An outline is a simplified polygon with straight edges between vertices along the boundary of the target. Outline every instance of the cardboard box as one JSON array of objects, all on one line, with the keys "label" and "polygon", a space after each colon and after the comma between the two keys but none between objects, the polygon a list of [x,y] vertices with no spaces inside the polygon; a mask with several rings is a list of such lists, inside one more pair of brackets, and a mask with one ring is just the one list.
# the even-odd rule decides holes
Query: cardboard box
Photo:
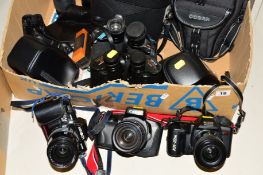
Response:
[{"label": "cardboard box", "polygon": [[[86,87],[72,88],[61,87],[46,83],[24,76],[16,74],[7,64],[7,57],[14,45],[22,35],[22,28],[21,19],[23,15],[40,13],[44,18],[47,25],[54,11],[52,0],[14,0],[13,6],[10,13],[10,17],[3,48],[3,56],[1,60],[1,67],[4,73],[8,83],[15,97],[22,99],[35,99],[46,95],[52,92],[65,93],[72,95],[74,103],[85,105],[92,105],[92,99],[99,99],[106,96],[111,96],[111,102],[103,104],[114,108],[123,109],[129,106],[140,106],[146,109],[150,112],[157,112],[165,114],[175,114],[176,110],[187,105],[199,108],[202,106],[202,97],[206,91],[211,87],[209,86],[187,86],[168,84],[167,83],[159,85],[158,84],[134,86],[123,82],[119,83],[111,82],[91,89]],[[232,51],[216,62],[207,64],[219,78],[226,71],[230,71],[232,79],[236,82],[241,89],[244,90],[248,79],[252,56],[252,32],[250,16],[250,8],[247,8],[245,18]],[[238,100],[231,88],[227,85],[217,90],[216,94],[208,103],[208,110],[213,113],[226,116],[232,118],[235,111]],[[179,51],[169,42],[162,54],[165,58]]]},{"label": "cardboard box", "polygon": [[1,175],[5,174],[6,160],[7,149],[8,143],[8,132],[9,128],[10,110],[11,112],[10,106],[11,94],[12,94],[6,81],[3,73],[1,69],[0,71],[0,100],[1,98],[0,103],[0,173]]}]

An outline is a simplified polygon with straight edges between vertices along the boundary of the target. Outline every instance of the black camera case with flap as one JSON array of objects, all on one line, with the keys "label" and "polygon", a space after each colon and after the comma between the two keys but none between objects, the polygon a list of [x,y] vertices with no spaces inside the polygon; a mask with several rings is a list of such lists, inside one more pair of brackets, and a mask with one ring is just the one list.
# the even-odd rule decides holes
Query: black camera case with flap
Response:
[{"label": "black camera case with flap", "polygon": [[68,56],[63,52],[57,49],[51,47],[42,43],[34,38],[30,36],[22,36],[16,44],[12,50],[8,57],[8,62],[9,66],[19,73],[30,76],[30,77],[47,82],[57,85],[67,85],[72,82],[77,78],[79,71],[77,67]]},{"label": "black camera case with flap", "polygon": [[171,34],[173,38],[174,44],[178,46],[181,50],[185,50],[193,52],[196,56],[202,59],[210,60],[214,60],[224,55],[228,51],[232,48],[235,39],[242,23],[247,4],[247,0],[172,0],[171,9],[173,12],[173,19],[171,23],[174,26],[169,28]]},{"label": "black camera case with flap", "polygon": [[192,54],[187,52],[181,52],[177,54],[165,59],[163,63],[163,71],[166,78],[168,82],[173,84],[190,85],[210,85],[219,84],[219,80],[217,78],[202,61]]}]

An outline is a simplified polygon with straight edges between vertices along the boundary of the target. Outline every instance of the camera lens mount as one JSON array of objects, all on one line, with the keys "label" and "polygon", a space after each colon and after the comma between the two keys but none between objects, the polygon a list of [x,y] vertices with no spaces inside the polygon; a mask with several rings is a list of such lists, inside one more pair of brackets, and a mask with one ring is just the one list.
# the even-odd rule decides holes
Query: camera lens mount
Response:
[{"label": "camera lens mount", "polygon": [[217,137],[213,135],[205,135],[202,137],[196,142],[194,150],[194,156],[196,164],[202,169],[206,171],[210,171],[211,172],[216,171],[222,167],[227,157],[227,154],[225,146],[223,142]]},{"label": "camera lens mount", "polygon": [[47,154],[49,161],[53,168],[59,171],[67,171],[73,168],[75,165],[78,159],[78,149],[76,140],[74,134],[70,133],[64,134],[66,133],[55,133],[48,145],[47,150]]},{"label": "camera lens mount", "polygon": [[134,154],[140,151],[143,147],[147,141],[147,131],[148,131],[145,124],[142,123],[145,121],[133,120],[127,120],[119,123],[118,123],[114,129],[112,137],[113,137],[113,143],[118,152],[124,153],[127,154]]}]

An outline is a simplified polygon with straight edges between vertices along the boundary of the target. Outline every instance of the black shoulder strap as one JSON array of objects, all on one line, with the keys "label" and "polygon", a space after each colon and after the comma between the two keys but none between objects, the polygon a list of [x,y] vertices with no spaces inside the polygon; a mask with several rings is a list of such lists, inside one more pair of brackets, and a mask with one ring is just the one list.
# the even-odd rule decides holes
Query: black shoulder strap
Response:
[{"label": "black shoulder strap", "polygon": [[[176,47],[181,51],[183,50],[183,45],[181,35],[181,29],[177,22],[174,18],[173,12],[172,11],[172,7],[170,6],[168,6],[166,14],[164,21],[164,36],[165,36],[170,40],[171,40]],[[171,3],[169,4],[173,4],[173,0],[171,0]]]},{"label": "black shoulder strap", "polygon": [[[225,82],[230,86],[232,87],[232,88],[239,100],[239,105],[238,103],[239,109],[239,115],[236,123],[235,126],[234,132],[235,134],[238,133],[239,130],[243,121],[244,121],[246,114],[246,113],[242,108],[243,101],[243,97],[242,93],[236,84],[227,76],[223,76],[222,75],[221,80]],[[206,92],[203,98],[203,106],[202,110],[205,115],[207,113],[206,106],[206,102],[207,100],[213,93],[220,85],[214,85]]]},{"label": "black shoulder strap", "polygon": [[203,113],[203,110],[198,108],[195,108],[190,106],[186,106],[182,108],[178,110],[177,110],[176,114],[176,118],[172,120],[175,121],[180,121],[184,113],[191,111],[195,111],[200,112],[201,115],[200,116],[208,115],[209,116],[214,117],[214,116],[213,114],[209,112]]},{"label": "black shoulder strap", "polygon": [[182,117],[183,114],[190,111],[196,111],[201,113],[202,115],[202,110],[200,109],[189,106],[186,106],[176,111],[176,116],[175,120],[180,121]]}]

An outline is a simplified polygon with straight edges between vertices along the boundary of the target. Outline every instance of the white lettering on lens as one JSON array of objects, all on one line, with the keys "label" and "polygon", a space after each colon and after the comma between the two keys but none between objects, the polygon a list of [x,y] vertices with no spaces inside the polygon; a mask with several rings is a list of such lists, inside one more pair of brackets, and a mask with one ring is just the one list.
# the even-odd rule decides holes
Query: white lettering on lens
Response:
[{"label": "white lettering on lens", "polygon": [[173,139],[173,143],[172,150],[176,152],[177,148],[177,135],[174,135]]}]

